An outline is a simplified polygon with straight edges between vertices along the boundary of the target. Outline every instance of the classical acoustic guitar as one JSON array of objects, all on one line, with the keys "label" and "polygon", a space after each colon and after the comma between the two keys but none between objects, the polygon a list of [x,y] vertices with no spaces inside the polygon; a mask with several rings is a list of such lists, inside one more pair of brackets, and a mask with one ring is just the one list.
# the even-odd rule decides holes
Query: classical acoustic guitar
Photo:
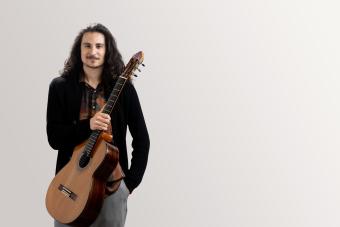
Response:
[{"label": "classical acoustic guitar", "polygon": [[[106,181],[113,171],[119,164],[119,149],[111,144],[112,136],[100,130],[94,130],[88,140],[75,147],[70,161],[66,164],[64,168],[59,171],[50,184],[46,196],[46,206],[48,211],[52,217],[61,223],[73,226],[88,226],[95,220],[99,213],[103,203],[106,193]],[[102,112],[107,114],[111,113],[122,90],[127,80],[132,76],[139,65],[143,63],[144,57],[143,52],[140,51],[132,57],[126,66],[124,71],[119,77]]]}]

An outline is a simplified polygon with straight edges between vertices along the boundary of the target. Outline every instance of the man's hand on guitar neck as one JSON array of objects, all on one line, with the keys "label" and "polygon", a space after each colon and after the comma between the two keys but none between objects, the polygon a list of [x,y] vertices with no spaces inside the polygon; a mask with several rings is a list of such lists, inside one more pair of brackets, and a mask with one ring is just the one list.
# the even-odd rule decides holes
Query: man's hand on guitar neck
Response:
[{"label": "man's hand on guitar neck", "polygon": [[96,130],[111,131],[108,129],[112,128],[110,127],[111,125],[110,120],[111,120],[110,116],[107,114],[105,114],[100,111],[99,110],[90,120],[90,126],[91,130]]}]

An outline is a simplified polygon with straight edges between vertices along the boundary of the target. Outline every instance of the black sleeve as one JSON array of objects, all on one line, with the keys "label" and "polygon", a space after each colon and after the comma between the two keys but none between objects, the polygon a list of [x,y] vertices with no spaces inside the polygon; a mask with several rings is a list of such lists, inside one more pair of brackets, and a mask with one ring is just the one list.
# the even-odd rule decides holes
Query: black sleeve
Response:
[{"label": "black sleeve", "polygon": [[132,154],[131,165],[129,170],[126,174],[125,182],[130,192],[131,193],[141,182],[147,165],[150,142],[149,137],[144,118],[138,97],[137,93],[133,85],[129,81],[126,85],[126,101],[125,105],[126,110],[127,122],[132,138],[132,147],[133,149]]},{"label": "black sleeve", "polygon": [[73,149],[73,147],[88,138],[91,132],[89,121],[89,119],[82,120],[70,121],[66,116],[68,106],[66,101],[71,97],[66,97],[65,87],[65,83],[58,78],[55,78],[51,83],[49,88],[47,110],[47,133],[48,141],[50,145],[53,149],[60,150],[66,150]]}]

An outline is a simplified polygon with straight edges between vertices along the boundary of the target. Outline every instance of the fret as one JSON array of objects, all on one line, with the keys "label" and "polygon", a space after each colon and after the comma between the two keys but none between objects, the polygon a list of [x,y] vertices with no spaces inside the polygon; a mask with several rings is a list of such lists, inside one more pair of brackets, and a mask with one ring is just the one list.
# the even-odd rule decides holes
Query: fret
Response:
[{"label": "fret", "polygon": [[89,139],[89,143],[92,145],[94,145],[96,141],[97,138],[95,136],[91,136]]},{"label": "fret", "polygon": [[85,153],[88,154],[90,150],[89,149],[87,145],[84,150]]},{"label": "fret", "polygon": [[96,138],[91,138],[90,136],[89,140],[94,143],[96,142]]}]

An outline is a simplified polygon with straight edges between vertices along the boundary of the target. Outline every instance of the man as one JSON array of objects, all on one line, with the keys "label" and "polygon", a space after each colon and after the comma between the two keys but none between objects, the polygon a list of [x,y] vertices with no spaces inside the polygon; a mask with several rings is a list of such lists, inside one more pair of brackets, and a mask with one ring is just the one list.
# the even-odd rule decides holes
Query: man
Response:
[{"label": "man", "polygon": [[[142,111],[135,88],[130,81],[126,83],[111,114],[105,114],[100,112],[109,96],[117,79],[124,69],[124,64],[113,37],[109,30],[101,24],[96,24],[83,29],[76,38],[71,51],[70,56],[66,62],[60,77],[55,78],[51,83],[49,89],[47,112],[47,133],[50,146],[58,151],[56,173],[65,166],[71,157],[74,147],[88,138],[93,130],[102,130],[112,132],[114,145],[118,147],[120,153],[119,162],[125,175],[117,191],[105,198],[103,206],[92,227],[120,227],[124,226],[127,210],[126,206],[128,196],[140,183],[147,165],[149,146],[149,138]],[[130,169],[128,165],[128,159],[126,143],[126,136],[128,126],[133,140],[132,145],[133,149]],[[55,227],[67,226],[55,221]]]}]

